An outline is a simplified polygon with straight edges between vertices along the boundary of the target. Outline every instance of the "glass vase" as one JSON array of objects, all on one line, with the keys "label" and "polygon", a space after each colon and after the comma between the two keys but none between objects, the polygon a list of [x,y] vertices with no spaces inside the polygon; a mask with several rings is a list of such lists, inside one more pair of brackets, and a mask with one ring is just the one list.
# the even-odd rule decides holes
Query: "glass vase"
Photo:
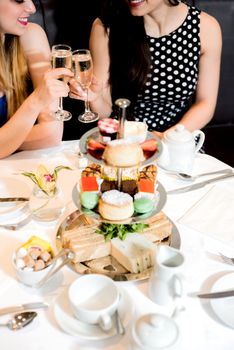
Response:
[{"label": "glass vase", "polygon": [[61,191],[57,186],[53,194],[48,194],[44,192],[37,186],[35,186],[32,195],[30,199],[30,208],[33,216],[36,220],[43,221],[53,221],[58,219],[62,214],[65,208],[65,205],[63,195]]}]

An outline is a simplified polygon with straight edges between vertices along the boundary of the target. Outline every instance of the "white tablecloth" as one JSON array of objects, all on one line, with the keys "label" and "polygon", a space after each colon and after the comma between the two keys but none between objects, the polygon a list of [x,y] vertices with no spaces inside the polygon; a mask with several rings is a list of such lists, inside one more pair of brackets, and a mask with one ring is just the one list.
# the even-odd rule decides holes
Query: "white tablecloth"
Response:
[{"label": "white tablecloth", "polygon": [[[79,275],[66,265],[49,286],[39,291],[25,286],[16,281],[11,260],[13,251],[23,242],[33,235],[37,235],[50,241],[55,248],[55,237],[59,225],[67,215],[76,209],[71,197],[72,191],[77,181],[79,172],[75,167],[73,171],[62,171],[59,175],[59,184],[67,201],[67,209],[63,216],[57,223],[40,223],[33,220],[19,230],[15,231],[0,229],[0,307],[32,301],[44,300],[49,302],[50,306],[47,310],[38,310],[39,317],[34,320],[32,324],[22,330],[15,332],[11,331],[6,328],[1,328],[0,345],[0,350],[15,350],[20,348],[26,350],[76,350],[80,349],[91,350],[98,349],[115,350],[130,349],[131,329],[130,324],[124,337],[116,336],[107,340],[89,341],[80,340],[78,336],[72,336],[62,331],[55,320],[53,308],[56,298]],[[179,231],[181,240],[181,251],[185,254],[184,277],[185,294],[183,301],[185,309],[176,320],[180,330],[180,337],[179,342],[171,348],[177,350],[201,350],[205,349],[220,350],[230,350],[234,348],[234,329],[228,327],[221,322],[211,308],[209,300],[202,301],[190,295],[199,291],[209,291],[215,281],[221,276],[229,272],[234,271],[234,267],[224,264],[217,255],[218,251],[227,248],[234,257],[234,251],[221,242],[214,239],[177,222],[211,187],[210,185],[198,190],[182,194],[168,196],[166,205],[163,210],[176,225]],[[75,164],[75,158],[71,151],[77,146],[77,141],[72,142],[65,142],[59,147],[39,151],[21,152],[0,161],[1,176],[12,176],[21,179],[31,186],[30,180],[19,173],[23,170],[34,171],[38,163],[42,163],[50,169],[60,164],[72,166]],[[154,304],[148,297],[148,280],[134,282],[119,282],[124,289],[130,294],[135,310],[132,321],[136,320],[140,315],[151,312],[168,312]],[[199,155],[196,159],[194,173],[217,170],[228,166],[207,155]],[[158,179],[167,190],[187,185],[159,168]],[[234,178],[224,182],[233,188]],[[8,319],[9,315],[0,317],[0,322]]]}]

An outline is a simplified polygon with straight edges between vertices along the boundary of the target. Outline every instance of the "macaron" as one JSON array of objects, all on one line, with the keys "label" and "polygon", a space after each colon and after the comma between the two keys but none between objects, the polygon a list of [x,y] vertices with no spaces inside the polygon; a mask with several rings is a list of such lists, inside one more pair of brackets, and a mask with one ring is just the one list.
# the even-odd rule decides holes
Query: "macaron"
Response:
[{"label": "macaron", "polygon": [[144,197],[133,200],[135,201],[134,202],[134,209],[136,213],[144,214],[145,213],[152,211],[154,206],[153,202],[150,198]]},{"label": "macaron", "polygon": [[80,199],[81,205],[87,209],[94,209],[98,203],[99,197],[98,193],[94,192],[81,192],[80,195]]}]

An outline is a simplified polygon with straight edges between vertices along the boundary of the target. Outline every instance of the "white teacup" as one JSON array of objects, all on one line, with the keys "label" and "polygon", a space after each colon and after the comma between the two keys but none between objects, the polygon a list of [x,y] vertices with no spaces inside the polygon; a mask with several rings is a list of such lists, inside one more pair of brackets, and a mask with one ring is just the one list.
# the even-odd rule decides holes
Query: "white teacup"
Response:
[{"label": "white teacup", "polygon": [[116,311],[118,307],[119,301],[119,291],[114,281],[108,277],[104,275],[92,274],[87,274],[89,275],[84,275],[75,280],[70,286],[68,291],[68,295],[69,301],[75,316],[81,321],[90,324],[98,324],[105,331],[109,331],[112,327],[112,316]]},{"label": "white teacup", "polygon": [[180,274],[184,261],[184,257],[182,253],[178,250],[169,246],[163,245],[159,245],[156,254],[156,259],[153,272],[150,278],[149,283],[149,295],[152,301],[160,305],[168,305],[172,303],[176,297],[181,297],[183,290],[182,279]]}]

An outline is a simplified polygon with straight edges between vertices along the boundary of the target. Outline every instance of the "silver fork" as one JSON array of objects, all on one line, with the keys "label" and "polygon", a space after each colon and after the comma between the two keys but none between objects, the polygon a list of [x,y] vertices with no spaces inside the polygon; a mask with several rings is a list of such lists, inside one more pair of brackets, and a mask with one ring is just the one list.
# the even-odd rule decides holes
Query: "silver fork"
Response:
[{"label": "silver fork", "polygon": [[219,253],[220,256],[224,262],[230,265],[234,265],[234,258],[230,257],[227,256],[221,253]]}]

